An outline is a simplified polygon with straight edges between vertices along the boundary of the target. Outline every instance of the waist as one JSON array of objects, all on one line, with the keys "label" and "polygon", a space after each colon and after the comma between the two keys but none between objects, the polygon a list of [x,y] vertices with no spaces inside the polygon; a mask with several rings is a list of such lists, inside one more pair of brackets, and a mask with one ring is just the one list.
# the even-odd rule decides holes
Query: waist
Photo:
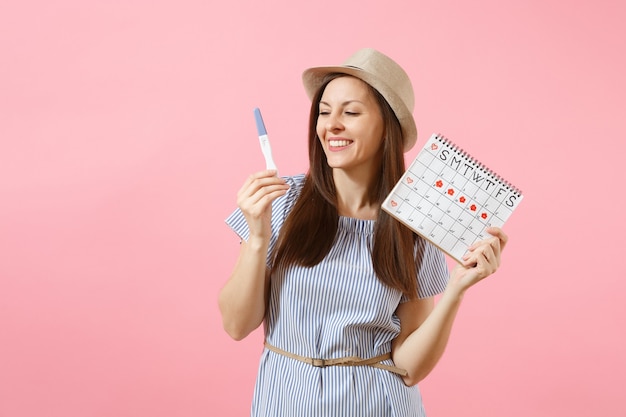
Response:
[{"label": "waist", "polygon": [[390,352],[373,357],[364,359],[357,356],[348,356],[344,357],[327,359],[307,357],[295,354],[284,350],[265,342],[265,347],[269,350],[280,355],[303,362],[315,367],[323,368],[333,366],[368,366],[386,370],[405,377],[408,373],[406,370],[390,365],[385,364],[381,362],[392,358]]}]

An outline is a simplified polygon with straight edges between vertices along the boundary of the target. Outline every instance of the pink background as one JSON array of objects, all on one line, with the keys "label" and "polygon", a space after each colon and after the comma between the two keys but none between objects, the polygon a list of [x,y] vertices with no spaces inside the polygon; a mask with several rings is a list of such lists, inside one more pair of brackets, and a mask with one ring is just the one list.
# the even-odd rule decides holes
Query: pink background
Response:
[{"label": "pink background", "polygon": [[25,1],[0,3],[0,416],[244,416],[248,412],[263,335],[258,331],[242,342],[231,341],[222,330],[216,300],[237,255],[238,240],[222,221],[235,206],[235,194],[248,173],[264,168],[251,109],[261,107],[282,175],[306,170],[306,125],[309,104],[300,83],[300,72],[308,66],[338,63],[359,47],[372,46],[392,56],[405,67],[415,84],[419,147],[431,132],[444,133],[524,190],[525,199],[506,227],[512,240],[498,275],[474,288],[465,299],[447,353],[437,369],[421,384],[429,416],[624,416],[626,287],[623,263],[626,229],[623,215],[626,95],[625,8],[620,0],[575,1],[378,1],[301,3],[288,0],[211,2],[195,0]]}]

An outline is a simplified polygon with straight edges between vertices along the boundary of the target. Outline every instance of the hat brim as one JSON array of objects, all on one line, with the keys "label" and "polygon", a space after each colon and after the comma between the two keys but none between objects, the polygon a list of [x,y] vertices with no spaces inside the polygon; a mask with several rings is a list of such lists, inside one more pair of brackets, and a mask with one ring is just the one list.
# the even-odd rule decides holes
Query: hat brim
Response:
[{"label": "hat brim", "polygon": [[386,100],[394,112],[400,123],[403,134],[403,149],[405,153],[412,148],[416,142],[417,136],[417,128],[412,114],[406,106],[401,98],[380,78],[360,69],[347,66],[329,66],[327,67],[316,67],[308,69],[302,73],[302,79],[304,87],[309,99],[313,99],[315,94],[323,84],[324,79],[328,74],[335,73],[341,73],[356,77],[367,83],[379,92]]}]

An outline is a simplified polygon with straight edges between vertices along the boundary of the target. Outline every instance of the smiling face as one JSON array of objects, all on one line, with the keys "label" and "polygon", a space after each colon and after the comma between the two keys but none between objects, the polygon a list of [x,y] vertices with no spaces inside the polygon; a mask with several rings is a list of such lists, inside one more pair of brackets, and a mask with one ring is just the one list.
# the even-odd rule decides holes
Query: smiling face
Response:
[{"label": "smiling face", "polygon": [[359,79],[349,76],[343,76],[332,80],[326,87],[319,102],[319,113],[316,126],[316,131],[330,167],[348,172],[355,172],[364,171],[370,174],[379,168],[381,161],[381,147],[383,140],[384,124],[380,108],[368,85]]}]

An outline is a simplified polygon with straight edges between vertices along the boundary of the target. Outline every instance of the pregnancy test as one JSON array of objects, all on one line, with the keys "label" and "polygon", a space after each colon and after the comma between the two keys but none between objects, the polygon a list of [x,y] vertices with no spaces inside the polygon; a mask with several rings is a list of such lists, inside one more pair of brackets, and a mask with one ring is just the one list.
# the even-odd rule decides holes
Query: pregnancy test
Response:
[{"label": "pregnancy test", "polygon": [[254,111],[255,118],[261,149],[265,158],[266,164],[266,169],[271,170],[278,170],[273,160],[271,146],[268,138],[267,133],[259,108],[255,108]]}]

